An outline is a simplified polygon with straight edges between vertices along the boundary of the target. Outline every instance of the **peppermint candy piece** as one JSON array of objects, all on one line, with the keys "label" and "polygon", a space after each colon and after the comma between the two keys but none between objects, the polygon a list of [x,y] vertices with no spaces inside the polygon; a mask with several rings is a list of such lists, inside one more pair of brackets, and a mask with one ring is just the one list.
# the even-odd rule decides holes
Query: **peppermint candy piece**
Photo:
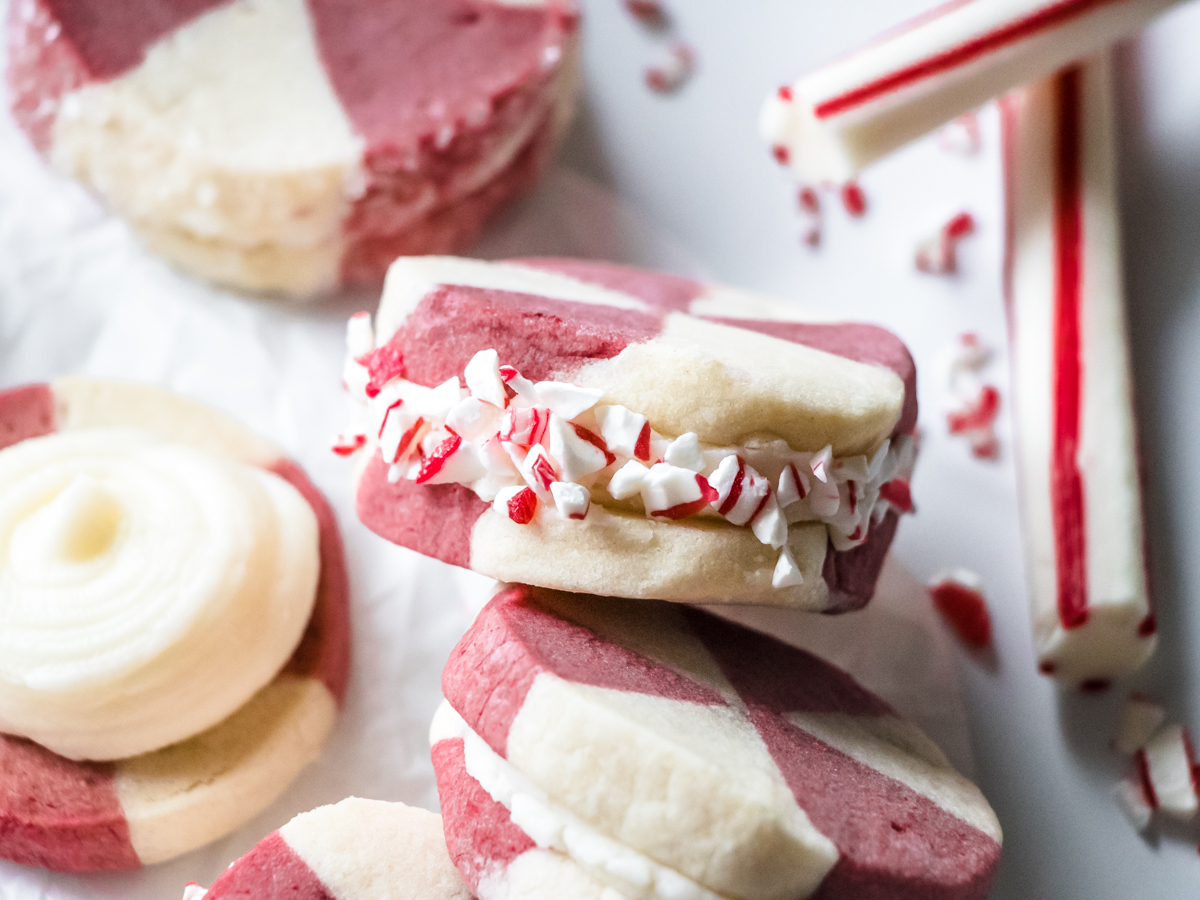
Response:
[{"label": "peppermint candy piece", "polygon": [[618,405],[599,405],[594,408],[594,414],[601,431],[601,435],[610,450],[620,455],[645,462],[650,460],[651,427],[646,417]]},{"label": "peppermint candy piece", "polygon": [[566,482],[576,482],[603,469],[616,460],[615,456],[609,452],[600,436],[578,425],[566,421],[552,413],[548,426],[549,452],[556,462],[560,478]]},{"label": "peppermint candy piece", "polygon": [[555,482],[550,485],[551,493],[556,507],[559,513],[566,518],[574,520],[582,520],[586,518],[591,502],[590,492],[581,485],[568,482]]},{"label": "peppermint candy piece", "polygon": [[536,383],[535,387],[539,401],[561,418],[569,420],[576,418],[596,405],[603,395],[603,391],[555,381],[545,381]]},{"label": "peppermint candy piece", "polygon": [[495,349],[481,350],[468,362],[464,370],[464,380],[468,389],[473,397],[502,410],[507,404],[507,394],[500,370],[498,353]]},{"label": "peppermint candy piece", "polygon": [[690,517],[717,500],[718,495],[704,477],[690,470],[659,462],[651,467],[647,473],[640,492],[647,515],[675,520]]},{"label": "peppermint candy piece", "polygon": [[444,439],[424,461],[415,479],[417,484],[443,484],[471,482],[487,474],[487,470],[474,446],[458,435],[451,435]]},{"label": "peppermint candy piece", "polygon": [[640,494],[645,486],[650,470],[645,466],[635,460],[630,460],[611,477],[607,490],[616,500],[624,500]]},{"label": "peppermint candy piece", "polygon": [[501,515],[505,516],[518,525],[527,525],[535,518],[539,503],[537,494],[527,486],[512,486],[500,489],[493,502],[493,508]]},{"label": "peppermint candy piece", "polygon": [[688,432],[672,441],[663,453],[663,461],[678,467],[689,469],[695,472],[703,472],[707,465],[700,447],[698,436],[693,432]]}]

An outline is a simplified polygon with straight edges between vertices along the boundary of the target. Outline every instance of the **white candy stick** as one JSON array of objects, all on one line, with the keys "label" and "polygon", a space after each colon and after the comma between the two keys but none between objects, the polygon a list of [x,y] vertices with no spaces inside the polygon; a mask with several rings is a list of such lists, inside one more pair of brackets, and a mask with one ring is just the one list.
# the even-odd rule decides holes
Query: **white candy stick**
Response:
[{"label": "white candy stick", "polygon": [[1155,624],[1146,586],[1136,432],[1131,393],[1115,177],[1114,117],[1110,62],[1105,56],[1071,69],[1004,100],[1003,113],[1008,178],[1009,254],[1008,300],[1024,523],[1036,650],[1042,670],[1074,685],[1095,687],[1140,668],[1156,647]]},{"label": "white candy stick", "polygon": [[1065,65],[1106,50],[1113,43],[1140,30],[1144,23],[1179,0],[956,0],[889,33],[869,45],[781,89],[765,103],[759,128],[779,159],[806,181],[844,181],[877,159],[1011,89],[1050,75]]}]

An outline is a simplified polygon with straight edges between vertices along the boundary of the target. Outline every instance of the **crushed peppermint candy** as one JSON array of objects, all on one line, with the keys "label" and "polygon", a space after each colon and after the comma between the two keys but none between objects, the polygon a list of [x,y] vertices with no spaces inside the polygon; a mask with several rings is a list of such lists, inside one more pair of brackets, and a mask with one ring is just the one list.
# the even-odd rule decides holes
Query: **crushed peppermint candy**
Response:
[{"label": "crushed peppermint candy", "polygon": [[921,240],[918,244],[915,255],[915,265],[918,270],[927,274],[940,275],[956,274],[958,270],[958,246],[961,241],[975,232],[976,224],[973,216],[967,212],[960,212],[945,223],[933,234]]},{"label": "crushed peppermint candy", "polygon": [[366,427],[338,440],[339,452],[349,455],[366,446],[387,464],[389,483],[404,479],[427,485],[462,484],[516,525],[530,525],[546,514],[585,522],[594,499],[606,495],[623,504],[638,504],[647,517],[674,522],[695,516],[720,519],[750,530],[760,542],[781,551],[772,582],[778,588],[803,583],[801,572],[787,545],[788,524],[809,521],[825,522],[836,551],[861,546],[871,528],[889,512],[912,511],[909,479],[916,452],[915,440],[906,436],[884,442],[871,457],[835,458],[829,446],[817,452],[796,452],[781,440],[755,442],[738,448],[705,445],[694,432],[671,437],[657,433],[644,415],[616,404],[603,403],[600,390],[557,381],[530,382],[515,368],[503,364],[495,350],[481,350],[465,365],[463,382],[454,376],[431,388],[405,380],[401,355],[384,347],[371,349],[370,322],[359,314],[347,329],[346,387],[363,406]]},{"label": "crushed peppermint candy", "polygon": [[992,646],[992,625],[982,586],[982,582],[978,575],[966,569],[953,569],[938,574],[928,583],[928,590],[935,607],[961,640],[972,650],[985,650]]},{"label": "crushed peppermint candy", "polygon": [[822,234],[821,200],[816,187],[809,185],[802,185],[797,192],[797,202],[800,209],[806,216],[807,223],[803,232],[802,240],[805,245],[815,249],[820,245]]},{"label": "crushed peppermint candy", "polygon": [[181,900],[201,900],[208,893],[207,889],[203,888],[195,882],[190,882],[185,886]]},{"label": "crushed peppermint candy", "polygon": [[863,190],[857,181],[852,180],[845,183],[841,189],[841,195],[842,203],[846,211],[851,217],[858,218],[864,216],[867,210],[867,199]]},{"label": "crushed peppermint candy", "polygon": [[692,75],[695,67],[695,52],[689,45],[681,42],[674,42],[669,49],[666,63],[646,68],[644,79],[647,86],[656,93],[667,94],[677,92]]},{"label": "crushed peppermint candy", "polygon": [[343,433],[338,435],[333,442],[331,448],[334,453],[340,456],[350,456],[366,445],[367,440],[367,436],[362,433],[347,434]]},{"label": "crushed peppermint candy", "polygon": [[994,428],[999,413],[1001,396],[998,388],[981,380],[980,371],[988,365],[992,358],[992,351],[975,332],[966,332],[960,334],[949,354],[949,384],[950,404],[946,413],[946,422],[950,434],[967,438],[972,453],[976,458],[993,460],[999,458],[999,442]]}]

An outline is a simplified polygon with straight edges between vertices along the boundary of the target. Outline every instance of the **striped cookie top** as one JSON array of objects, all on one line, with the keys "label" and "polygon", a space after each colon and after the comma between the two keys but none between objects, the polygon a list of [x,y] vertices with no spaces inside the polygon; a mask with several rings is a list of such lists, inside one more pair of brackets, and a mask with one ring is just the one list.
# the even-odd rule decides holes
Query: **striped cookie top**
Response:
[{"label": "striped cookie top", "polygon": [[[1000,855],[1000,828],[979,791],[954,771],[934,744],[846,674],[810,654],[696,609],[565,594],[520,586],[504,589],[494,598],[453,653],[442,678],[449,709],[439,715],[431,732],[451,851],[469,883],[483,898],[513,860],[530,849],[557,853],[630,898],[670,895],[620,876],[627,858],[652,860],[652,882],[682,880],[717,897],[855,897],[868,887],[890,897],[985,897]],[[465,786],[504,807],[490,813],[497,822],[511,819],[507,838],[468,854],[477,825],[462,815],[453,791]]]}]

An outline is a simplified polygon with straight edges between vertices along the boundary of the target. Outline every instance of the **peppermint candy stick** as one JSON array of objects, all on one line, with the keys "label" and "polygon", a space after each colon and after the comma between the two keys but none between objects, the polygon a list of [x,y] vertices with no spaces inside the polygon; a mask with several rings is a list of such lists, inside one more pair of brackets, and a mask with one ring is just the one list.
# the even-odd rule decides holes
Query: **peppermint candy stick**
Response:
[{"label": "peppermint candy stick", "polygon": [[1091,56],[1132,33],[1178,0],[956,0],[908,23],[865,47],[781,89],[765,103],[759,127],[780,162],[791,166],[801,179],[844,181],[876,160],[1014,87],[1048,76],[1068,63]]},{"label": "peppermint candy stick", "polygon": [[1066,71],[1007,99],[1002,103],[1008,178],[1009,234],[1008,300],[1025,536],[1031,581],[1034,636],[1041,670],[1079,687],[1098,687],[1143,665],[1155,647],[1155,621],[1147,594],[1137,450],[1126,335],[1115,175],[1114,120],[1110,60],[1105,56]]}]

